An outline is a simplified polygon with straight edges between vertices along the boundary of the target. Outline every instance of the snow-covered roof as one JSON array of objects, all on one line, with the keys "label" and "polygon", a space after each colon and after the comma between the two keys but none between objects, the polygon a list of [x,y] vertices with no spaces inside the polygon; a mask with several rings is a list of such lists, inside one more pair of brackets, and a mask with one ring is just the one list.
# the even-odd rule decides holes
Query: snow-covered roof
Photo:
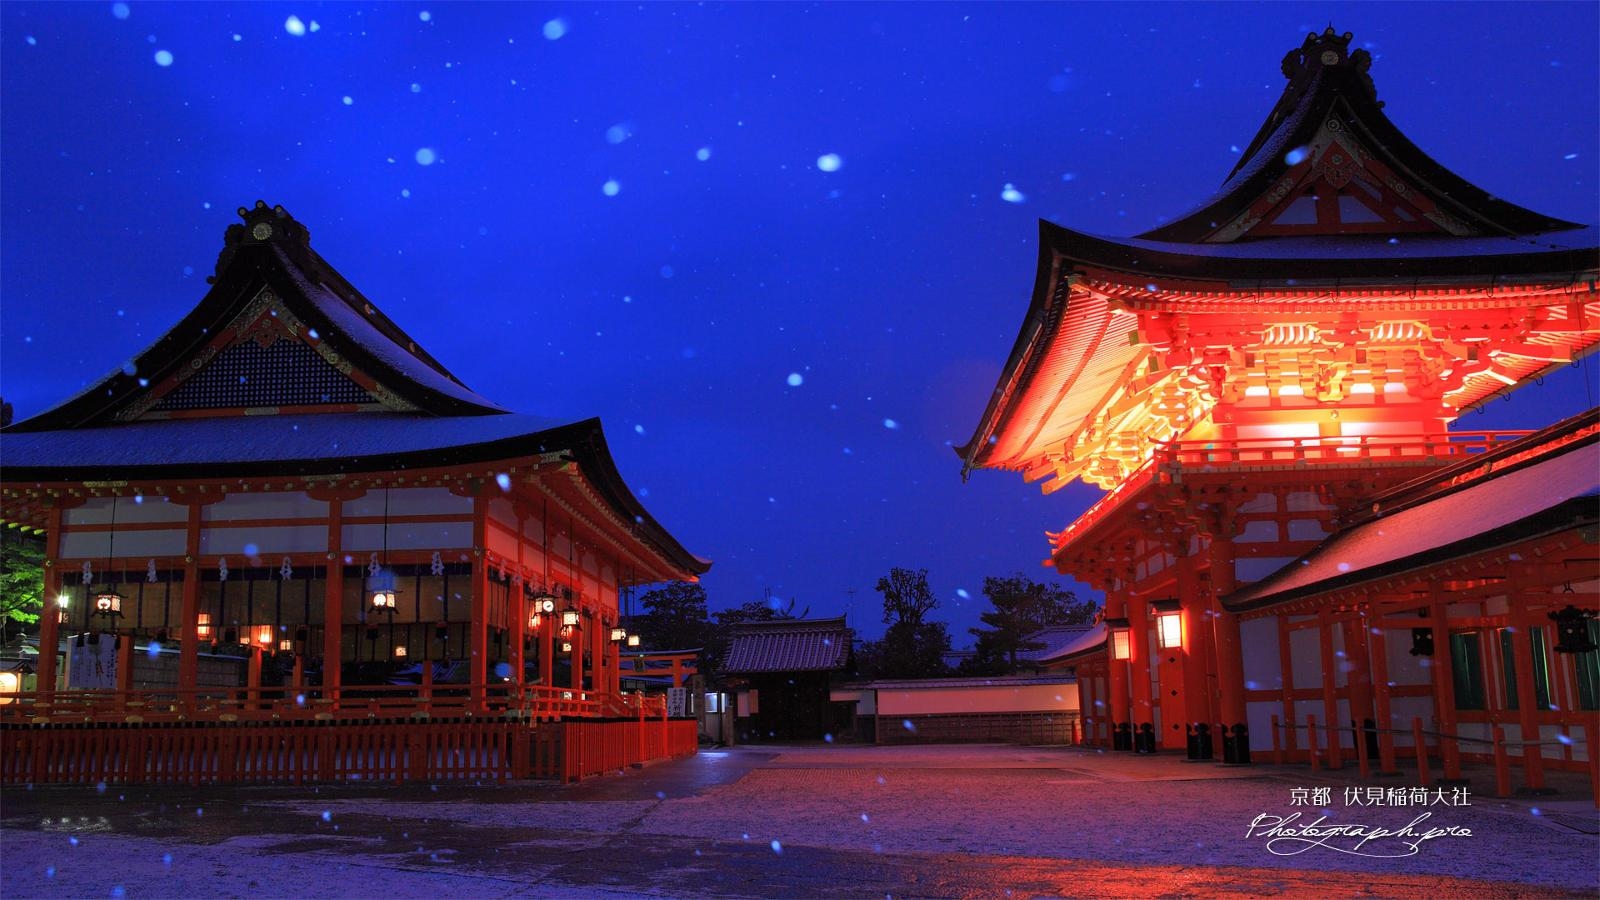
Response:
[{"label": "snow-covered roof", "polygon": [[1044,650],[1029,654],[1029,661],[1037,665],[1047,665],[1060,664],[1079,656],[1094,652],[1103,648],[1107,640],[1108,630],[1103,621],[1090,626],[1074,626],[1081,629],[1070,635],[1063,633],[1056,639],[1052,639]]},{"label": "snow-covered roof", "polygon": [[1042,662],[1056,657],[1068,646],[1074,643],[1084,634],[1092,629],[1092,625],[1084,624],[1051,626],[1032,633],[1027,636],[1027,643],[1042,644],[1039,648],[1018,653],[1018,659],[1030,662]]}]

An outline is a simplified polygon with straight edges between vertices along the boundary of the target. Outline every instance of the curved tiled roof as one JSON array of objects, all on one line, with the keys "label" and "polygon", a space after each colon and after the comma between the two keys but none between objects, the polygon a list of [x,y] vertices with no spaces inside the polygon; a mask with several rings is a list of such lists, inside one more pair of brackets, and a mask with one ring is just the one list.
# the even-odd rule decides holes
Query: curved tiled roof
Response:
[{"label": "curved tiled roof", "polygon": [[816,620],[778,620],[743,623],[733,626],[727,658],[721,668],[725,674],[749,674],[806,671],[830,671],[842,669],[848,660],[851,637],[843,617]]}]

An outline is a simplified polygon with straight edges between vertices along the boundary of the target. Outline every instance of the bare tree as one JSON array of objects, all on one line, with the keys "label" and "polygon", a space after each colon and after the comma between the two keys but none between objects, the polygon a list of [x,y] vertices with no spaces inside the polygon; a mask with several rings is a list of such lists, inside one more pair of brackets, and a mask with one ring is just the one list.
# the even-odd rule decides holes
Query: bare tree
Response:
[{"label": "bare tree", "polygon": [[926,614],[937,606],[938,602],[927,584],[927,569],[914,570],[896,567],[886,576],[879,579],[875,588],[884,598],[884,622],[891,625],[902,624],[911,629],[920,627]]}]

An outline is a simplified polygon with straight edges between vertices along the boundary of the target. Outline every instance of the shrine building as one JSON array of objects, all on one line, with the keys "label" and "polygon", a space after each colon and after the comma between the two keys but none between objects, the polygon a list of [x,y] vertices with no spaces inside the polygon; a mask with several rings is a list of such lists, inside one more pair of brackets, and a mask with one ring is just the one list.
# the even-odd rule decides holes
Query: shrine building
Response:
[{"label": "shrine building", "polygon": [[1533,435],[1462,429],[1461,414],[1577,361],[1600,343],[1600,255],[1594,229],[1540,214],[1477,188],[1429,157],[1388,120],[1369,74],[1371,56],[1331,29],[1308,37],[1282,61],[1288,86],[1218,193],[1175,221],[1132,238],[1094,236],[1042,221],[1036,285],[1019,334],[973,437],[959,450],[965,468],[1014,470],[1049,493],[1079,478],[1108,492],[1050,540],[1050,565],[1105,592],[1105,620],[1047,663],[1077,668],[1089,740],[1119,749],[1183,748],[1193,756],[1241,763],[1274,750],[1279,758],[1393,766],[1421,749],[1446,766],[1506,751],[1536,789],[1544,766],[1593,766],[1600,681],[1592,608],[1600,591],[1600,420],[1593,410]]},{"label": "shrine building", "polygon": [[[619,660],[631,638],[620,625],[619,596],[644,583],[697,579],[711,564],[691,554],[641,505],[617,471],[598,418],[566,423],[512,412],[466,387],[311,248],[308,230],[281,208],[259,202],[228,229],[209,292],[188,315],[125,366],[66,402],[0,431],[5,524],[44,535],[46,604],[33,689],[0,700],[0,777],[5,781],[187,779],[339,778],[385,759],[367,777],[583,775],[642,757],[694,752],[694,722],[666,722],[663,704],[621,692]],[[190,763],[151,750],[179,723]],[[643,726],[658,719],[660,728],[624,738],[612,725]],[[440,768],[463,753],[476,760],[471,771]],[[87,735],[96,735],[99,757],[84,758]]]}]

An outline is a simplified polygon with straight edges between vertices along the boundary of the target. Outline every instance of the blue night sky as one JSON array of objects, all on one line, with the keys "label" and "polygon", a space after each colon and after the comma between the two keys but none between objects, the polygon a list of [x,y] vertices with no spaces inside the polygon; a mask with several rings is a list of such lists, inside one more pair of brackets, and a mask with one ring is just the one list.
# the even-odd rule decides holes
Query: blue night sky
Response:
[{"label": "blue night sky", "polygon": [[[1282,92],[1281,57],[1331,20],[1374,54],[1373,76],[1390,117],[1427,152],[1481,187],[1543,213],[1590,224],[1600,220],[1599,4],[1558,4],[588,5],[7,3],[0,7],[0,390],[25,418],[121,366],[200,301],[234,209],[265,198],[309,225],[315,249],[470,387],[516,410],[567,419],[601,415],[622,473],[660,521],[715,567],[705,580],[714,610],[772,594],[820,616],[845,612],[868,637],[882,630],[875,580],[892,566],[927,567],[959,647],[981,608],[984,574],[1046,575],[1044,530],[1061,528],[1099,494],[1079,484],[1047,498],[1012,473],[978,473],[963,486],[952,447],[970,436],[1017,331],[1033,285],[1039,217],[1090,232],[1131,235],[1185,211],[1214,191]],[[1465,429],[1535,427],[1594,404],[1594,361],[1461,421]]]}]

